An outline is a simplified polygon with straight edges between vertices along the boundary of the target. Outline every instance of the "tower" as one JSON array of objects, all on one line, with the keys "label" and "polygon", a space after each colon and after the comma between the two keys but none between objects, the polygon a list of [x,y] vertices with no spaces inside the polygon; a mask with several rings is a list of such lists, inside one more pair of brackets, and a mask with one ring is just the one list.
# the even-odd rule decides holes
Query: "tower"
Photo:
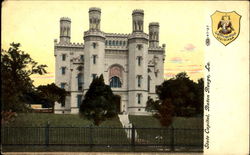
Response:
[{"label": "tower", "polygon": [[104,65],[105,45],[105,35],[104,33],[100,31],[101,12],[100,8],[93,7],[89,9],[89,30],[84,32],[84,46],[85,44],[84,53],[84,60],[85,58],[84,65],[84,91],[88,90],[89,86],[93,79],[97,76],[99,76],[104,73]]},{"label": "tower", "polygon": [[71,19],[67,17],[63,17],[61,18],[60,19],[60,43],[70,43],[71,29]]},{"label": "tower", "polygon": [[131,35],[129,35],[128,40],[128,51],[129,49],[128,58],[128,65],[129,69],[128,78],[128,95],[129,101],[128,110],[131,114],[135,114],[139,112],[144,112],[148,95],[147,88],[147,63],[148,57],[147,59],[148,51],[148,36],[147,34],[143,32],[143,25],[144,11],[142,10],[134,10],[132,14],[133,31]]},{"label": "tower", "polygon": [[100,31],[100,27],[101,15],[101,9],[99,8],[93,7],[89,9],[89,30],[91,30]]},{"label": "tower", "polygon": [[159,23],[157,22],[151,22],[149,25],[149,47],[151,48],[155,48],[159,46]]}]

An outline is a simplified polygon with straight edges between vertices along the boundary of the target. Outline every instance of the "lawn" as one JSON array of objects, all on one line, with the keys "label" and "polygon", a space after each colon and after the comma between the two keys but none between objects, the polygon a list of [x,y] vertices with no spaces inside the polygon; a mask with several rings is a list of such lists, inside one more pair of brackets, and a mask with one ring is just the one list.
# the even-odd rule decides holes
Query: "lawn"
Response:
[{"label": "lawn", "polygon": [[[203,127],[203,118],[201,117],[192,117],[188,118],[182,117],[174,117],[173,122],[172,124],[174,128],[178,128],[193,129],[202,129]],[[162,128],[161,124],[160,123],[155,117],[151,116],[135,116],[130,115],[129,118],[130,122],[134,124],[135,127],[144,128]]]},{"label": "lawn", "polygon": [[[28,113],[24,114],[18,114],[17,118],[3,129],[2,130],[2,141],[5,144],[16,144],[14,145],[5,145],[3,150],[8,151],[29,151],[33,150],[38,151],[54,151],[58,150],[79,151],[88,151],[90,144],[96,144],[95,147],[101,146],[102,144],[107,151],[112,151],[115,146],[119,147],[118,151],[125,149],[129,150],[129,146],[132,140],[127,138],[125,131],[122,127],[118,117],[104,121],[97,129],[95,126],[90,127],[91,122],[90,121],[73,114],[59,114],[37,113]],[[203,129],[203,122],[202,118],[175,118],[173,122],[174,130],[162,127],[157,119],[151,116],[129,116],[130,121],[135,125],[138,136],[135,140],[135,144],[141,145],[148,144],[169,146],[173,144],[178,147],[183,147],[188,145],[199,146],[203,144],[203,132],[197,129]],[[47,123],[48,121],[51,127],[46,128]],[[175,128],[184,128],[184,130],[179,130]],[[19,145],[24,143],[25,147],[19,146]],[[46,147],[46,143],[51,146]],[[20,128],[14,128],[16,127],[22,127]],[[149,128],[147,129],[141,129],[143,128]],[[191,128],[195,130],[190,130]],[[131,129],[129,129],[131,134]]]},{"label": "lawn", "polygon": [[[17,117],[16,116],[15,121],[11,122],[8,126],[13,126],[32,127],[37,126],[42,127],[46,126],[49,121],[50,126],[53,127],[86,127],[91,125],[92,123],[88,120],[80,117],[79,115],[75,114],[63,114],[43,113],[19,113]],[[118,117],[116,117],[105,121],[100,124],[100,127],[122,127]]]},{"label": "lawn", "polygon": [[[203,121],[202,117],[193,117],[189,118],[179,117],[175,117],[172,124],[173,128],[169,127],[163,127],[155,117],[149,116],[131,116],[130,114],[129,119],[134,125],[138,134],[138,138],[145,142],[143,143],[162,144],[171,145],[172,142],[176,146],[202,146],[203,142]],[[157,128],[162,128],[160,129],[155,129]],[[142,129],[142,128],[146,128],[147,129]]]}]

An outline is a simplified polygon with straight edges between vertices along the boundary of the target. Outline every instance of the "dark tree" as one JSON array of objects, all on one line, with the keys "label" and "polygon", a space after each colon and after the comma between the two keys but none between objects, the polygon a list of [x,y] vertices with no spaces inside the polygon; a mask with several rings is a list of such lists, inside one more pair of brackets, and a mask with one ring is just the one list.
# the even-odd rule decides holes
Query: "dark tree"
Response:
[{"label": "dark tree", "polygon": [[153,113],[155,117],[159,119],[160,123],[164,126],[167,126],[171,124],[173,115],[174,116],[178,116],[187,117],[201,115],[203,114],[203,99],[204,91],[203,93],[204,87],[204,82],[202,78],[198,80],[198,83],[196,83],[189,79],[189,78],[185,72],[184,72],[177,74],[176,77],[168,80],[165,80],[161,85],[157,87],[157,91],[156,92],[159,98],[159,100],[154,101],[154,100],[150,98],[147,102],[146,110]]},{"label": "dark tree", "polygon": [[37,89],[38,93],[45,103],[42,104],[47,104],[46,106],[52,107],[54,113],[54,108],[55,102],[57,102],[61,104],[65,104],[65,101],[66,97],[68,94],[65,90],[65,89],[60,88],[53,83],[52,84],[42,85],[38,86]]},{"label": "dark tree", "polygon": [[160,100],[170,99],[175,108],[174,111],[174,115],[177,116],[186,116],[184,117],[197,115],[202,113],[203,101],[203,83],[201,78],[198,84],[189,79],[189,78],[185,72],[183,72],[178,74],[177,73],[176,77],[169,80],[164,81],[157,89],[157,93],[159,97]]},{"label": "dark tree", "polygon": [[105,85],[103,77],[103,75],[99,76],[101,77],[95,77],[90,85],[89,89],[86,93],[85,97],[80,106],[80,114],[84,117],[92,121],[96,125],[100,125],[100,123],[108,118],[116,117],[117,113],[116,99],[110,87],[111,86]]},{"label": "dark tree", "polygon": [[20,45],[19,43],[12,43],[10,47],[7,51],[2,49],[1,52],[1,90],[2,92],[1,97],[2,109],[3,111],[26,112],[30,110],[25,102],[25,94],[34,91],[34,87],[33,82],[30,77],[30,75],[34,74],[38,74],[42,75],[42,74],[46,73],[45,67],[46,69],[47,65],[40,65],[31,58],[30,55],[19,49]]}]

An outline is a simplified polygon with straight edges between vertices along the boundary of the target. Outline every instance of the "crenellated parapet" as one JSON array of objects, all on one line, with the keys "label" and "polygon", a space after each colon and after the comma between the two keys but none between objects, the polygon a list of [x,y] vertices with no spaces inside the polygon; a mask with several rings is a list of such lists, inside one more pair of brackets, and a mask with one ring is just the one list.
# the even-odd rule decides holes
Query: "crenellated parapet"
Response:
[{"label": "crenellated parapet", "polygon": [[68,43],[62,42],[57,42],[56,38],[54,41],[54,45],[55,49],[64,48],[80,49],[84,49],[84,44],[82,43],[70,43],[72,42]]},{"label": "crenellated parapet", "polygon": [[130,34],[116,33],[105,33],[105,36],[108,37],[115,37],[124,38],[128,38],[128,37]]},{"label": "crenellated parapet", "polygon": [[88,30],[90,31],[85,31],[84,34],[84,40],[87,41],[98,41],[105,42],[105,33],[101,31],[97,30]]}]

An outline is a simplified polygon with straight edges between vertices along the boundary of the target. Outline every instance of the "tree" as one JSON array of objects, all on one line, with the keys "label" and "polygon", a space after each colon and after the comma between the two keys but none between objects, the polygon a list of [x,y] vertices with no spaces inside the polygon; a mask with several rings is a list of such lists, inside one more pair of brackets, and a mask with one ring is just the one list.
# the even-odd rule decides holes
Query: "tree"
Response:
[{"label": "tree", "polygon": [[27,93],[32,92],[34,89],[33,81],[31,80],[30,76],[34,74],[38,74],[42,75],[42,74],[46,73],[45,67],[46,69],[47,65],[40,65],[31,58],[30,55],[19,49],[20,47],[20,43],[11,43],[9,49],[7,50],[1,50],[1,78],[2,78],[1,82],[1,86],[2,96],[1,94],[2,109],[3,111],[24,112],[28,111],[29,109],[25,102],[25,99],[24,94]]},{"label": "tree", "polygon": [[185,72],[183,72],[178,74],[177,73],[176,77],[169,80],[164,81],[157,89],[157,93],[159,97],[160,100],[170,99],[175,108],[174,112],[175,116],[185,116],[185,117],[189,116],[193,116],[202,113],[203,101],[203,87],[202,80],[201,78],[198,84],[189,79],[189,78]]},{"label": "tree", "polygon": [[174,108],[173,104],[172,104],[170,99],[166,99],[160,104],[159,105],[159,110],[158,108],[155,114],[155,117],[158,118],[161,124],[161,125],[166,127],[170,125],[172,122],[174,110]]},{"label": "tree", "polygon": [[65,100],[68,93],[65,90],[65,89],[60,88],[53,83],[52,84],[42,85],[38,86],[37,89],[38,93],[42,99],[47,100],[48,105],[50,108],[51,106],[54,113],[54,108],[55,102],[62,103],[60,104],[65,104]]},{"label": "tree", "polygon": [[86,93],[85,97],[80,106],[80,114],[90,120],[96,125],[100,125],[100,123],[108,118],[111,118],[116,116],[117,115],[116,98],[111,89],[109,85],[105,85],[103,77],[103,75],[100,75],[100,77],[95,77],[90,85],[89,89]]},{"label": "tree", "polygon": [[172,121],[172,117],[175,116],[181,116],[186,117],[198,115],[202,115],[203,113],[203,98],[204,82],[202,78],[198,80],[198,84],[189,79],[188,75],[184,72],[178,74],[173,78],[164,81],[161,85],[157,87],[156,92],[159,98],[159,100],[154,101],[154,100],[150,98],[147,102],[146,110],[153,113],[155,117],[159,119],[159,120],[163,126],[168,126]]}]

